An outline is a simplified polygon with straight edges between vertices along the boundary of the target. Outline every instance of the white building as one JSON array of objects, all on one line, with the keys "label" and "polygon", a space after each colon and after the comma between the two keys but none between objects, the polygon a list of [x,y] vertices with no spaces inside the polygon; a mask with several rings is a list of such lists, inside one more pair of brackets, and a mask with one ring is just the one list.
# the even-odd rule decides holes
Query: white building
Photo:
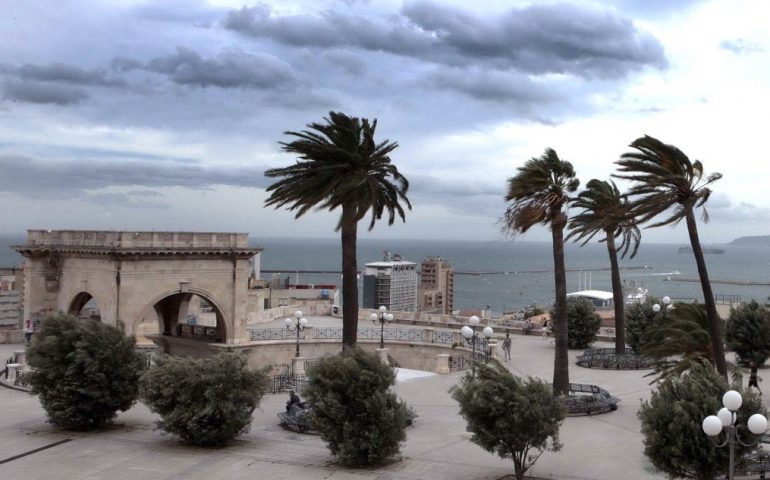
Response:
[{"label": "white building", "polygon": [[417,308],[417,291],[418,281],[416,269],[416,263],[400,260],[367,263],[363,280],[363,308],[377,308],[382,305],[386,306],[389,310],[415,312]]}]

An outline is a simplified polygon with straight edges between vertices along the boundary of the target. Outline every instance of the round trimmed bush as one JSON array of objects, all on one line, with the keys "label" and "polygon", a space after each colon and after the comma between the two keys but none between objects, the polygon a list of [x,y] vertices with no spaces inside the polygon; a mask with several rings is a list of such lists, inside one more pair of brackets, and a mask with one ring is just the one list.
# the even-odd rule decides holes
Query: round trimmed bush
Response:
[{"label": "round trimmed bush", "polygon": [[318,431],[333,455],[345,464],[356,465],[376,465],[399,453],[401,442],[405,440],[405,429],[411,421],[409,409],[390,389],[396,380],[393,369],[383,364],[377,356],[354,347],[346,349],[337,355],[324,358],[308,371],[309,381],[302,394],[312,406],[310,417],[311,426]]},{"label": "round trimmed bush", "polygon": [[266,387],[266,375],[261,371],[248,370],[246,357],[238,352],[223,352],[214,356],[198,359],[163,356],[156,361],[156,366],[148,370],[141,378],[140,387],[141,398],[152,410],[161,416],[158,427],[181,438],[184,442],[205,446],[220,446],[226,444],[239,435],[249,431],[253,412],[258,405]]},{"label": "round trimmed bush", "polygon": [[33,370],[30,376],[31,391],[38,395],[51,423],[59,427],[74,430],[90,430],[100,428],[109,423],[116,416],[118,411],[126,411],[135,401],[138,394],[138,380],[145,366],[145,358],[135,351],[135,339],[126,335],[121,329],[94,321],[80,322],[72,316],[60,314],[44,320],[27,351],[29,363]]},{"label": "round trimmed bush", "polygon": [[588,299],[577,297],[568,298],[567,307],[568,337],[568,347],[571,349],[584,349],[589,347],[595,339],[600,326],[600,318],[596,313],[592,302]]},{"label": "round trimmed bush", "polygon": [[770,317],[765,307],[760,305],[755,301],[748,303],[742,303],[736,308],[731,309],[728,321],[726,325],[726,340],[731,348],[738,354],[738,362],[747,367],[753,363],[759,366],[763,365],[770,355]]}]

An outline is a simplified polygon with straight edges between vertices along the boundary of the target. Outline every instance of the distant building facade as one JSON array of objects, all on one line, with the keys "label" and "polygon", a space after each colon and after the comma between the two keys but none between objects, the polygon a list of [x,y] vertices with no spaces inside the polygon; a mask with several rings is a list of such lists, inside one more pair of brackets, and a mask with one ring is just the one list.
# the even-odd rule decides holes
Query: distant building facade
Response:
[{"label": "distant building facade", "polygon": [[0,268],[0,328],[21,328],[22,308],[21,286],[23,285],[23,270],[19,268]]},{"label": "distant building facade", "polygon": [[445,314],[452,314],[453,308],[454,270],[450,263],[439,257],[428,257],[421,263],[420,280],[420,285],[418,290],[419,310],[423,312]]},{"label": "distant building facade", "polygon": [[363,308],[377,308],[382,305],[386,306],[389,310],[415,312],[417,308],[417,280],[416,263],[402,260],[400,256],[394,255],[392,259],[380,262],[367,263],[363,280]]}]

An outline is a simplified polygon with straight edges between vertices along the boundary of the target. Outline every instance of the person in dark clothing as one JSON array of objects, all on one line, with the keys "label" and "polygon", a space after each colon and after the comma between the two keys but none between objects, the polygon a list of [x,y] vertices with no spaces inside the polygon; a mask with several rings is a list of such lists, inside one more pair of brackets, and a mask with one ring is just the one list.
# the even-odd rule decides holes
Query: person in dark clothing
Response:
[{"label": "person in dark clothing", "polygon": [[758,368],[755,363],[750,363],[750,372],[748,386],[749,388],[753,387],[756,388],[760,396],[762,396],[762,392],[758,384],[758,377],[757,372]]},{"label": "person in dark clothing", "polygon": [[300,404],[301,400],[299,396],[292,390],[288,393],[290,393],[290,397],[286,404],[286,411],[289,412],[294,404]]}]

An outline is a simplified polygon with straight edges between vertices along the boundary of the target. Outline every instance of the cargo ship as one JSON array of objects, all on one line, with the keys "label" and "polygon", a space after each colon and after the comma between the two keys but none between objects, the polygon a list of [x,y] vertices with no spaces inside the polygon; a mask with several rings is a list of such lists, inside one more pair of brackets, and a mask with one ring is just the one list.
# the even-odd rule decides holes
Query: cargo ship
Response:
[{"label": "cargo ship", "polygon": [[[714,247],[707,247],[703,246],[702,249],[704,254],[724,254],[725,250],[720,248]],[[693,251],[691,246],[687,245],[684,245],[679,247],[678,253],[692,253]]]}]

